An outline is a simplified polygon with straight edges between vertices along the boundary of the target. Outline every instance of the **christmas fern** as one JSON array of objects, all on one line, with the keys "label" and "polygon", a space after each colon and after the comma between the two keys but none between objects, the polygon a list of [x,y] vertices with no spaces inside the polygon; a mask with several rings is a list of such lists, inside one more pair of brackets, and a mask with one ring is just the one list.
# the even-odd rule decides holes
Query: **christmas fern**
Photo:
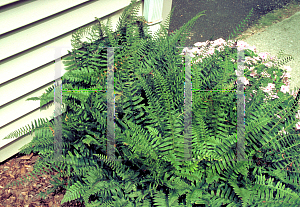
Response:
[{"label": "christmas fern", "polygon": [[[62,136],[63,142],[61,160],[54,160],[54,147],[55,125],[53,120],[40,119],[32,125],[12,133],[5,138],[15,137],[35,132],[33,140],[21,149],[21,153],[37,152],[41,158],[35,164],[33,173],[19,181],[18,184],[44,171],[55,171],[59,173],[52,177],[53,188],[42,196],[63,188],[67,190],[61,203],[73,200],[82,201],[85,206],[249,206],[278,206],[286,204],[293,206],[299,205],[299,150],[300,138],[293,131],[296,121],[294,115],[298,108],[299,92],[296,99],[286,94],[279,99],[262,103],[265,94],[260,90],[246,106],[245,136],[246,152],[245,160],[236,161],[236,152],[237,135],[236,128],[236,93],[217,93],[193,92],[192,119],[192,138],[187,143],[184,137],[184,66],[177,47],[184,46],[186,34],[203,12],[199,14],[169,37],[165,28],[168,24],[173,10],[169,15],[165,25],[152,37],[148,35],[148,29],[143,18],[136,18],[138,8],[133,0],[120,17],[116,32],[112,32],[110,26],[103,26],[101,22],[91,28],[82,28],[73,35],[72,42],[73,49],[63,63],[67,66],[67,71],[62,78],[63,88],[63,103],[65,110],[62,114]],[[204,90],[214,90],[221,89],[236,90],[236,86],[231,82],[237,78],[234,71],[236,67],[230,60],[237,57],[226,46],[223,52],[217,52],[192,67],[193,88]],[[114,47],[114,56],[115,131],[115,160],[107,154],[107,113],[108,109],[106,97],[107,47]],[[50,87],[41,97],[30,98],[29,100],[40,100],[41,106],[53,104],[53,93],[54,87]],[[265,84],[265,80],[261,78],[244,92],[248,101],[251,91]],[[191,159],[185,159],[185,144],[190,145]],[[274,112],[282,112],[285,122],[274,117]],[[283,128],[290,133],[284,136],[277,133]],[[89,42],[80,40],[89,33]],[[83,90],[97,89],[97,92],[87,92]],[[249,55],[250,51],[245,50],[245,55]],[[220,57],[224,57],[224,61],[218,61]]]}]

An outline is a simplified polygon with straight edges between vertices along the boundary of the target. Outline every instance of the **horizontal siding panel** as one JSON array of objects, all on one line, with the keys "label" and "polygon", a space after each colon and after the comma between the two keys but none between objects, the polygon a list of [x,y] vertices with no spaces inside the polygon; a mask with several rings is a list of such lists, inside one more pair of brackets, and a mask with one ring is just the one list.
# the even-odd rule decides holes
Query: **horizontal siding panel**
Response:
[{"label": "horizontal siding panel", "polygon": [[[31,71],[35,70],[44,65],[54,61],[54,49],[50,47],[63,46],[65,47],[62,50],[63,56],[67,54],[67,50],[71,50],[72,48],[70,38],[71,40],[71,32],[65,36],[48,42],[37,47],[35,49],[20,53],[12,58],[8,58],[0,63],[0,84],[10,81],[15,78],[19,77]],[[53,76],[54,78],[54,71]],[[9,68],[9,70],[6,69]],[[0,90],[1,93],[1,87]]]},{"label": "horizontal siding panel", "polygon": [[[28,119],[25,117],[30,117],[30,114],[33,114],[40,110],[40,101],[32,101],[34,100],[24,101],[28,98],[35,96],[40,96],[45,90],[46,89],[52,85],[53,84],[49,84],[39,89],[34,92],[24,96],[18,101],[6,106],[1,109],[4,109],[0,111],[0,117],[5,117],[10,121],[5,124],[4,123],[1,119],[1,125],[0,144],[0,148],[8,143],[12,141],[12,139],[8,139],[2,140],[4,137],[8,135],[14,131],[14,129],[13,125],[17,124],[20,120],[26,121]],[[26,124],[22,124],[18,126],[26,126],[27,124],[31,124],[32,119],[31,121],[30,121]],[[10,124],[15,118],[16,120],[14,123]],[[20,129],[22,127],[18,127],[16,130]],[[37,118],[45,117],[45,115],[42,116]],[[52,114],[47,117],[49,119]],[[45,109],[45,107],[42,108]],[[52,113],[54,112],[53,110]],[[14,119],[12,118],[15,117]]]},{"label": "horizontal siding panel", "polygon": [[4,147],[2,148],[0,148],[0,155],[1,153],[0,159],[0,163],[6,160],[11,157],[20,152],[20,150],[19,149],[23,147],[25,145],[29,143],[30,143],[33,138],[35,133],[32,134],[34,135],[29,135],[20,137],[20,138],[15,140]]},{"label": "horizontal siding panel", "polygon": [[1,108],[5,103],[6,105],[9,100],[14,100],[39,88],[51,82],[54,84],[54,76],[55,64],[50,64],[45,67],[39,70],[37,70],[29,74],[24,75],[21,77],[17,79],[11,81],[1,86],[0,90],[1,96],[5,97],[4,98],[0,100],[0,104]]},{"label": "horizontal siding panel", "polygon": [[39,118],[43,118],[45,117],[49,119],[50,121],[50,118],[53,114],[55,107],[54,103],[48,108],[42,111],[38,110],[37,110],[19,119],[15,122],[6,126],[1,129],[0,138],[0,162],[1,162],[14,155],[19,152],[19,149],[31,141],[34,136],[35,132],[31,135],[25,135],[17,138],[5,139],[3,140],[4,136],[5,137],[16,130],[17,130],[28,125],[29,123],[31,126],[31,121],[38,120]]},{"label": "horizontal siding panel", "polygon": [[0,155],[1,153],[0,159],[0,163],[4,161],[18,153],[23,146],[31,142],[33,138],[35,133],[31,134],[33,135],[29,135],[23,136],[18,139],[16,139],[12,142],[7,145],[4,146],[6,147],[0,148]]},{"label": "horizontal siding panel", "polygon": [[40,0],[38,1],[33,1],[22,6],[15,7],[15,5],[12,5],[12,8],[8,8],[1,12],[0,21],[0,29],[1,27],[0,35],[11,31],[32,23],[53,15],[81,4],[90,0],[74,0],[54,1]]},{"label": "horizontal siding panel", "polygon": [[[62,53],[62,57],[66,55],[68,50],[72,49],[71,43],[72,33],[75,31],[72,31],[60,37],[40,45],[31,50],[26,51],[18,54],[11,58],[9,58],[0,62],[0,84],[2,84],[27,73],[36,69],[44,65],[54,61],[54,49],[50,47],[63,46]],[[122,10],[117,11],[114,15],[110,17],[113,27],[113,31],[115,31],[117,23],[124,9],[120,9]],[[106,24],[108,17],[100,19]],[[91,26],[97,23],[97,21],[95,21],[85,26]],[[8,71],[7,68],[11,68]]]},{"label": "horizontal siding panel", "polygon": [[[0,128],[8,123],[13,121],[26,114],[36,109],[40,106],[40,101],[26,101],[22,96],[29,94],[39,88],[43,87],[46,82],[49,86],[49,83],[53,85],[54,81],[53,80],[54,74],[54,63],[48,67],[43,68],[43,70],[39,70],[29,76],[26,76],[19,81],[15,82],[13,81],[1,88],[1,94],[3,97],[16,98],[22,97],[17,101],[1,106],[0,117],[5,117],[5,119],[0,119]],[[22,93],[22,91],[31,91],[27,93]],[[37,95],[41,96],[44,91]],[[53,70],[49,70],[49,67],[53,69]],[[27,84],[31,82],[35,84]]]},{"label": "horizontal siding panel", "polygon": [[[44,91],[54,83],[54,54],[55,50],[50,47],[57,46],[65,46],[61,53],[62,58],[67,55],[67,50],[72,50],[71,41],[72,33],[81,27],[86,25],[90,26],[98,22],[93,18],[98,16],[105,24],[109,17],[112,22],[112,28],[115,32],[116,25],[124,9],[131,2],[129,1],[123,1],[121,5],[119,1],[104,1],[105,6],[104,9],[98,9],[104,7],[99,5],[98,7],[93,9],[94,13],[89,20],[82,22],[62,31],[56,27],[54,31],[61,31],[53,36],[56,38],[42,40],[45,42],[36,43],[37,46],[28,44],[30,49],[18,49],[14,56],[7,55],[8,58],[0,62],[0,92],[1,96],[0,105],[1,108],[0,113],[0,162],[17,153],[19,148],[31,141],[32,137],[29,135],[12,139],[3,140],[3,138],[12,132],[30,124],[35,120],[46,117],[50,119],[54,111],[54,104],[46,110],[40,111],[40,101],[24,101],[28,98],[42,95]],[[16,45],[24,41],[24,37],[28,30],[34,28],[30,25],[27,30],[26,27],[18,29],[19,35],[14,31],[9,33],[6,38],[10,37],[19,38],[14,40]],[[87,5],[90,7],[79,7],[87,13],[91,14],[91,9],[90,5],[95,8],[95,3]],[[65,27],[70,24],[70,21],[60,19],[60,28]],[[5,43],[8,39],[2,39],[2,34],[0,47],[5,47],[10,44]],[[140,2],[140,10],[138,15],[142,17],[143,2]],[[116,4],[120,10],[109,10],[107,5],[116,9]],[[82,10],[73,11],[73,16],[81,16],[76,14]],[[66,72],[62,63],[62,75]],[[73,17],[68,12],[68,17],[75,21]],[[40,32],[35,35],[40,37],[44,35]],[[48,25],[49,28],[53,27],[53,24]],[[64,16],[59,14],[58,19]],[[37,24],[36,27],[38,27],[42,24]],[[56,19],[51,17],[51,21]],[[7,44],[6,46],[2,44]]]},{"label": "horizontal siding panel", "polygon": [[118,0],[100,0],[96,1],[88,2],[79,7],[73,8],[63,13],[52,16],[33,24],[29,26],[25,29],[21,28],[6,34],[2,35],[1,39],[0,48],[7,48],[0,51],[0,60],[4,59],[34,47],[47,41],[51,40],[76,29],[82,26],[95,21],[95,17],[101,18],[107,15],[109,15],[129,5],[131,1],[127,0],[120,1]]},{"label": "horizontal siding panel", "polygon": [[18,0],[1,0],[0,3],[0,7],[3,6],[16,2],[20,1]]},{"label": "horizontal siding panel", "polygon": [[[12,62],[11,58],[4,61],[0,64],[0,70],[1,78],[0,76],[1,83],[6,82],[0,86],[0,93],[3,97],[0,101],[0,107],[16,99],[25,94],[29,93],[33,90],[53,81],[54,81],[54,71],[55,67],[54,58],[54,54],[55,50],[50,47],[57,46],[65,46],[61,53],[63,57],[67,55],[67,50],[71,50],[71,38],[72,32],[71,32],[65,36],[46,43],[38,47],[34,50],[27,51],[23,53],[19,54],[14,57]],[[124,9],[122,9],[110,17],[112,25],[116,25]],[[62,75],[66,72],[64,68],[66,67],[62,64]],[[108,17],[104,18],[101,19],[106,23]],[[32,82],[33,79],[38,81]],[[116,26],[112,29],[115,30]],[[7,70],[8,67],[11,70]],[[37,70],[38,66],[40,68]],[[96,23],[92,23],[91,25]]]}]

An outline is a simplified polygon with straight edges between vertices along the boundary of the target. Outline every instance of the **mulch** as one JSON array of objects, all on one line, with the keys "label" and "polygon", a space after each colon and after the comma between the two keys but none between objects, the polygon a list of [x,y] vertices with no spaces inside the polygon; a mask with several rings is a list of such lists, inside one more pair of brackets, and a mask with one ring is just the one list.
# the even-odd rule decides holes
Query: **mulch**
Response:
[{"label": "mulch", "polygon": [[18,153],[14,156],[0,163],[0,207],[60,207],[58,206],[66,207],[75,206],[73,207],[85,206],[78,201],[73,201],[62,204],[60,204],[66,190],[62,189],[52,193],[44,199],[37,195],[42,191],[47,192],[45,191],[53,186],[50,182],[50,179],[53,180],[50,175],[54,175],[58,173],[56,172],[45,173],[37,178],[33,177],[35,181],[30,181],[25,183],[4,189],[5,186],[10,183],[18,180],[29,174],[33,170],[34,162],[41,157],[37,154],[23,155]]}]

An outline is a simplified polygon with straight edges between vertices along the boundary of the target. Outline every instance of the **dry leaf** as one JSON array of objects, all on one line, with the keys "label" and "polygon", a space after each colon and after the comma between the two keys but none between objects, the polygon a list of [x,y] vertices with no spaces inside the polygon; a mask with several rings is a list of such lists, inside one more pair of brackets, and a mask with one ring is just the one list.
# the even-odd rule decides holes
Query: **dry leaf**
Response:
[{"label": "dry leaf", "polygon": [[31,155],[26,155],[19,158],[17,159],[20,159],[25,160],[23,159],[27,160],[31,159],[33,155],[33,153],[29,154]]}]

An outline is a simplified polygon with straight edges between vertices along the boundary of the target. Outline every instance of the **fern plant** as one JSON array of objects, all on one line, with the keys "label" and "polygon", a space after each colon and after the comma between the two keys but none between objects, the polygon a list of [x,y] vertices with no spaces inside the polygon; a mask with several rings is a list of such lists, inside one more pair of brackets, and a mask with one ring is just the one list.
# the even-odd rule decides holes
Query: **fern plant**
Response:
[{"label": "fern plant", "polygon": [[[296,122],[294,115],[298,108],[299,92],[296,99],[287,94],[281,94],[281,98],[264,103],[260,102],[265,95],[260,91],[246,107],[246,123],[245,127],[246,161],[235,160],[237,136],[234,105],[236,101],[234,93],[214,93],[210,95],[198,92],[193,94],[192,119],[192,138],[187,144],[184,138],[184,76],[182,60],[177,47],[184,46],[188,30],[203,13],[201,12],[169,37],[165,28],[171,18],[172,10],[165,25],[152,37],[148,35],[148,29],[143,18],[136,18],[138,7],[133,0],[120,17],[116,32],[112,32],[110,26],[97,25],[91,28],[78,30],[73,36],[72,44],[74,48],[64,60],[67,71],[62,78],[63,88],[69,89],[63,93],[63,102],[65,110],[62,115],[62,136],[63,142],[61,160],[54,160],[54,120],[40,119],[30,126],[14,132],[5,138],[9,138],[35,132],[33,140],[21,149],[21,153],[37,152],[41,157],[36,163],[32,173],[17,183],[21,183],[46,170],[59,172],[52,179],[53,188],[42,196],[63,188],[67,190],[61,203],[73,200],[83,201],[86,206],[263,206],[282,206],[282,201],[292,206],[300,205],[299,186],[298,151],[299,139],[292,129]],[[234,74],[235,65],[228,61],[237,53],[226,47],[224,51],[210,56],[201,63],[192,65],[193,88],[214,90],[220,88],[237,89],[230,83],[237,78]],[[114,73],[116,114],[115,121],[115,160],[107,155],[107,113],[108,109],[106,95],[107,51],[106,47],[114,47],[115,55]],[[41,106],[52,103],[54,87],[50,87],[41,97],[30,98],[29,100],[40,100]],[[265,83],[262,77],[245,92],[246,98],[250,97],[250,92]],[[286,109],[285,122],[274,118],[274,113]],[[190,145],[191,159],[186,161],[184,148],[186,144]],[[81,38],[90,31],[91,42],[82,42]],[[284,126],[290,134],[281,136],[277,133]],[[91,93],[82,91],[96,87],[99,91]],[[225,61],[220,61],[219,57],[224,57]],[[79,92],[67,92],[72,89]],[[251,52],[246,50],[245,55]]]}]

